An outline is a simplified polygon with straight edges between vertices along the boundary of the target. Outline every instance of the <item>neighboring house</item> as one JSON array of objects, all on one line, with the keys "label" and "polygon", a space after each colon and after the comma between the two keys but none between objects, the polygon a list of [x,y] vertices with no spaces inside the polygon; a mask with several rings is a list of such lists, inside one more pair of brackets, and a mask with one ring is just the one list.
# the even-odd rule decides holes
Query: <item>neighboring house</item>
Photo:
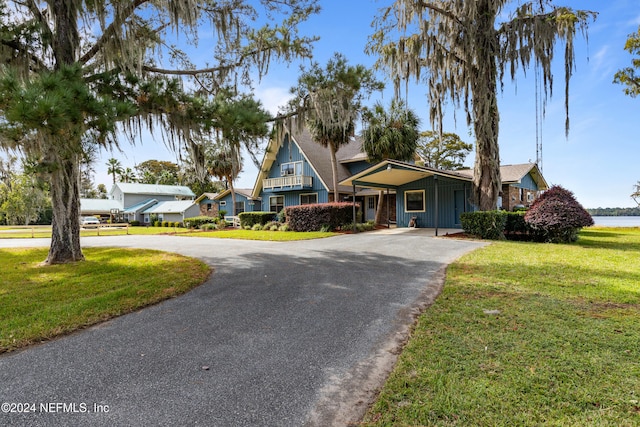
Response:
[{"label": "neighboring house", "polygon": [[143,211],[142,212],[144,223],[151,223],[154,217],[159,221],[180,222],[180,223],[184,222],[185,218],[191,218],[199,215],[199,205],[192,200],[181,200],[179,201],[161,201],[154,204]]},{"label": "neighboring house", "polygon": [[109,194],[111,199],[119,201],[125,209],[131,206],[153,199],[159,201],[192,200],[195,198],[195,194],[186,186],[161,185],[153,184],[124,183],[115,183]]},{"label": "neighboring house", "polygon": [[[362,171],[341,182],[341,185],[349,185],[353,188],[372,188],[394,190],[396,194],[397,226],[407,228],[412,218],[416,218],[419,227],[461,228],[460,213],[476,210],[470,203],[471,187],[473,171],[469,170],[453,171],[446,171],[404,162],[385,160]],[[549,188],[535,163],[524,165],[509,165],[500,167],[503,184],[503,194],[507,194],[509,198],[517,193],[520,201],[523,196],[531,199],[527,204],[536,199],[539,192]],[[503,208],[507,207],[503,200]],[[508,205],[512,209],[514,204]]]},{"label": "neighboring house", "polygon": [[[115,183],[109,194],[111,199],[81,199],[81,216],[92,215],[109,216],[114,208],[119,211],[119,220],[132,221],[137,221],[148,224],[150,216],[144,214],[152,207],[163,202],[185,201],[184,206],[188,205],[189,209],[183,209],[182,205],[165,205],[162,209],[167,209],[171,206],[171,210],[161,213],[168,214],[172,218],[180,218],[183,211],[188,213],[185,217],[198,216],[199,207],[194,201],[195,195],[187,186],[178,186],[130,183]],[[182,219],[164,219],[173,222],[182,221]],[[196,205],[195,209],[190,207]]]},{"label": "neighboring house", "polygon": [[[548,189],[548,185],[536,163],[525,163],[527,164],[505,165],[500,166],[500,174],[502,183],[501,208],[508,211],[511,211],[518,207],[529,207],[537,198],[541,191]],[[473,170],[469,169],[458,171],[470,177],[473,177]]]},{"label": "neighboring house", "polygon": [[[309,131],[305,129],[301,132],[286,131],[281,140],[272,139],[268,144],[258,177],[251,194],[252,198],[262,200],[262,207],[256,210],[279,212],[285,207],[299,205],[331,202],[334,198],[330,150],[314,141]],[[361,149],[362,145],[360,139],[353,137],[349,143],[341,147],[336,154],[338,162],[338,178],[339,182],[371,166]],[[356,194],[356,202],[363,206],[364,220],[374,219],[379,192],[365,189]],[[353,200],[352,188],[348,186],[339,185],[339,201],[348,201]],[[390,194],[384,198],[391,200],[391,204],[395,205],[395,194]],[[391,221],[395,219],[395,209],[390,209]]]},{"label": "neighboring house", "polygon": [[236,204],[234,209],[231,190],[226,190],[218,194],[214,198],[214,202],[216,202],[218,206],[218,211],[225,211],[227,216],[236,216],[243,212],[263,211],[260,198],[253,198],[251,189],[241,189],[235,189],[235,194]]},{"label": "neighboring house", "polygon": [[202,195],[195,199],[195,202],[199,204],[199,216],[217,217],[219,210],[219,204],[215,199],[218,193],[203,193]]}]

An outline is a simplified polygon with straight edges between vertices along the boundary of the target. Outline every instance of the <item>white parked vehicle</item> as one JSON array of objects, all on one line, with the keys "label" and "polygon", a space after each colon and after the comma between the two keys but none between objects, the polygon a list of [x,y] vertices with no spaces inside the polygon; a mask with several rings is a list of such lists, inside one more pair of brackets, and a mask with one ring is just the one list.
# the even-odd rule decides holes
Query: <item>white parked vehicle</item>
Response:
[{"label": "white parked vehicle", "polygon": [[98,225],[100,224],[100,220],[96,217],[92,216],[86,216],[88,217],[83,217],[81,223],[82,226],[89,226]]}]

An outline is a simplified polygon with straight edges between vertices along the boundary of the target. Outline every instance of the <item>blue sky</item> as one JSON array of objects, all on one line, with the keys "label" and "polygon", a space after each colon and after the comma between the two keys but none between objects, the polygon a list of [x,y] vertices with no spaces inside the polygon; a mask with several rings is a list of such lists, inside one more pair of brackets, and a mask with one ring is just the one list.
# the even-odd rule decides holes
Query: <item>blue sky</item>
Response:
[{"label": "blue sky", "polygon": [[[575,69],[570,88],[570,112],[571,126],[569,137],[565,138],[564,119],[564,75],[563,46],[559,46],[554,64],[554,95],[547,105],[545,119],[541,122],[542,162],[543,174],[549,183],[561,185],[574,192],[578,200],[587,208],[636,206],[629,196],[633,191],[633,186],[640,178],[638,163],[638,141],[640,133],[640,98],[635,99],[624,95],[622,86],[611,83],[616,71],[631,64],[631,55],[622,49],[629,34],[635,32],[640,24],[640,9],[636,0],[556,0],[556,4],[599,12],[599,17],[590,25],[588,42],[581,37],[576,40]],[[321,36],[314,49],[314,60],[324,65],[334,52],[342,52],[351,63],[372,66],[376,59],[363,53],[367,38],[373,31],[371,23],[378,9],[391,1],[362,0],[336,1],[321,1],[323,11],[300,27],[302,33]],[[536,160],[536,118],[534,73],[531,69],[526,76],[520,74],[515,85],[507,78],[503,92],[499,96],[500,118],[500,155],[502,164],[523,163]],[[122,145],[123,152],[104,152],[96,167],[96,183],[103,183],[110,187],[111,181],[104,164],[109,157],[117,157],[126,168],[150,159],[176,161],[176,155],[165,148],[160,138],[153,140],[150,136],[136,146]],[[255,85],[255,94],[272,113],[288,99],[289,88],[296,83],[299,72],[299,63],[289,64],[273,64],[267,77]],[[412,84],[407,95],[409,106],[423,118],[422,129],[429,130],[426,88]],[[455,112],[450,106],[445,113],[445,131],[458,133],[465,142],[473,142],[462,111]],[[253,188],[257,172],[250,160],[246,158],[245,169],[235,184],[239,188]],[[368,102],[373,104],[377,99],[388,105],[392,96],[392,88],[390,83],[383,93],[374,95]],[[472,168],[474,156],[472,152],[465,163]]]}]

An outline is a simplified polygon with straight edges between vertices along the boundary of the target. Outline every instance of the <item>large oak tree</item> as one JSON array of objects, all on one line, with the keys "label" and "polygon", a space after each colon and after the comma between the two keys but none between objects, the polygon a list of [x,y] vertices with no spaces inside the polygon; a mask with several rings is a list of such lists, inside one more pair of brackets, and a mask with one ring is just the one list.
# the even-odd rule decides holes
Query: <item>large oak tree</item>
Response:
[{"label": "large oak tree", "polygon": [[[0,121],[1,146],[38,159],[39,171],[50,181],[53,208],[52,237],[47,263],[51,264],[83,260],[79,237],[79,164],[83,151],[82,141],[88,140],[103,146],[115,144],[121,132],[133,139],[139,136],[144,127],[161,134],[173,149],[184,142],[194,141],[216,128],[218,108],[210,99],[222,88],[247,83],[253,74],[264,75],[271,61],[310,56],[311,38],[298,36],[297,29],[299,23],[318,10],[315,0],[117,0],[38,0],[0,1]],[[178,45],[197,45],[203,35],[198,54],[208,52],[208,64],[199,69]]]},{"label": "large oak tree", "polygon": [[[527,69],[533,61],[541,67],[545,97],[551,95],[553,78],[551,68],[557,40],[564,41],[566,126],[568,133],[568,83],[574,69],[574,37],[577,31],[585,31],[595,13],[556,6],[549,0],[537,0],[520,3],[510,0],[395,0],[392,5],[384,9],[376,20],[377,31],[371,36],[367,51],[380,55],[378,63],[394,80],[398,90],[401,82],[411,79],[426,83],[430,105],[430,117],[433,127],[442,133],[443,105],[450,100],[454,106],[462,106],[466,112],[468,125],[473,127],[476,140],[476,153],[473,184],[473,201],[481,211],[495,209],[500,188],[498,136],[499,130],[498,91],[507,73],[514,79],[519,68]],[[509,20],[501,20],[511,10]]]}]

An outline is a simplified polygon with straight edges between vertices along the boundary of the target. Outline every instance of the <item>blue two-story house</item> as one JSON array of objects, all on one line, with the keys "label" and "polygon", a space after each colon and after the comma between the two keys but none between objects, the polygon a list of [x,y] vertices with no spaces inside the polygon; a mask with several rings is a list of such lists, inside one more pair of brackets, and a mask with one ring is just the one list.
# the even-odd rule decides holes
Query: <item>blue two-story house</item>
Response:
[{"label": "blue two-story house", "polygon": [[[306,129],[298,133],[286,132],[281,140],[272,139],[268,144],[261,168],[251,195],[254,200],[261,199],[261,211],[279,212],[286,206],[334,202],[333,179],[330,151],[314,141],[310,133]],[[361,141],[353,137],[350,142],[340,148],[336,155],[338,162],[338,182],[346,179],[354,174],[371,166],[361,151]],[[372,207],[376,202],[378,193],[366,190],[358,193],[356,201],[366,206],[370,199]],[[339,186],[339,201],[353,200],[350,186]],[[374,218],[370,211],[368,219]]]}]

